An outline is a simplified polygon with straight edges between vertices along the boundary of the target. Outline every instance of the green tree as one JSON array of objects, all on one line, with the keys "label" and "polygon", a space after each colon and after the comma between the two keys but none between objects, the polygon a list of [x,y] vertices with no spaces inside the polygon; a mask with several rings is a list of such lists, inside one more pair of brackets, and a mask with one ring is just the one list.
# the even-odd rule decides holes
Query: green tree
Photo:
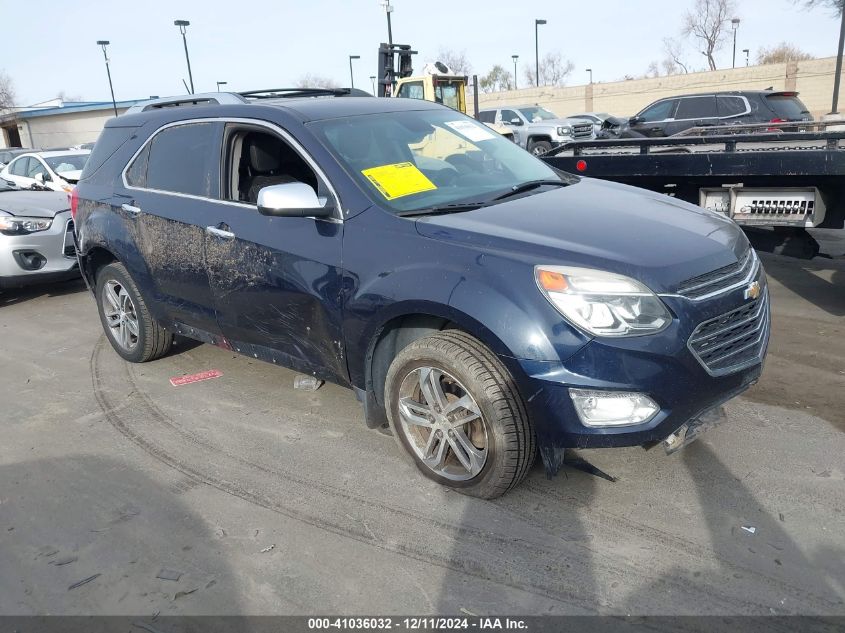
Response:
[{"label": "green tree", "polygon": [[511,73],[506,70],[500,65],[497,64],[484,76],[479,79],[479,84],[481,91],[487,93],[511,90],[513,87],[513,77]]}]

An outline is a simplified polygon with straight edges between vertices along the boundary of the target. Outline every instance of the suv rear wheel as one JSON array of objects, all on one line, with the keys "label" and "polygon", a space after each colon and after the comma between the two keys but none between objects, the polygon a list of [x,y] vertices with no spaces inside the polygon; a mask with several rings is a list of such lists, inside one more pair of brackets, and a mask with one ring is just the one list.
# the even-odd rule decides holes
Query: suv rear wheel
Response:
[{"label": "suv rear wheel", "polygon": [[111,263],[101,269],[97,275],[96,290],[98,310],[103,327],[112,346],[121,357],[128,361],[138,363],[157,359],[164,355],[170,348],[174,337],[152,318],[143,299],[125,267],[119,263]]},{"label": "suv rear wheel", "polygon": [[388,416],[395,440],[410,456],[421,472],[432,480],[466,494],[488,499],[498,497],[515,486],[526,476],[535,456],[535,438],[524,405],[511,376],[494,354],[475,338],[456,330],[448,330],[417,340],[399,352],[389,368],[386,380],[385,395]]}]

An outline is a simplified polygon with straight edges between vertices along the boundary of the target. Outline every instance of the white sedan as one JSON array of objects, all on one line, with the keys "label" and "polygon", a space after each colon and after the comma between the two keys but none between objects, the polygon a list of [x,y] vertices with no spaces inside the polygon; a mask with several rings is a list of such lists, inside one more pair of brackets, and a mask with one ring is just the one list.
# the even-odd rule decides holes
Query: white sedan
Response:
[{"label": "white sedan", "polygon": [[90,154],[90,150],[61,150],[57,151],[46,151],[23,154],[16,157],[0,171],[0,178],[13,182],[21,188],[44,187],[57,191],[69,192],[79,179]]}]

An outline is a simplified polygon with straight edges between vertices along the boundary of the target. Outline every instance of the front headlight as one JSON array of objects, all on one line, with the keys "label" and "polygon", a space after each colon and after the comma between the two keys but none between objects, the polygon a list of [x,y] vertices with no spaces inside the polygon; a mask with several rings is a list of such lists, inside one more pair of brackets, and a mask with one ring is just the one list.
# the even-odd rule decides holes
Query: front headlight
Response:
[{"label": "front headlight", "polygon": [[17,235],[33,233],[48,230],[52,224],[52,219],[38,218],[32,218],[13,216],[5,216],[0,216],[0,232],[7,235]]},{"label": "front headlight", "polygon": [[595,269],[555,266],[535,266],[535,277],[538,287],[551,304],[570,322],[591,334],[598,336],[633,336],[657,333],[668,326],[672,317],[660,299],[644,285],[629,277]]},{"label": "front headlight", "polygon": [[572,128],[567,125],[564,126],[557,129],[557,135],[560,136],[572,136]]}]

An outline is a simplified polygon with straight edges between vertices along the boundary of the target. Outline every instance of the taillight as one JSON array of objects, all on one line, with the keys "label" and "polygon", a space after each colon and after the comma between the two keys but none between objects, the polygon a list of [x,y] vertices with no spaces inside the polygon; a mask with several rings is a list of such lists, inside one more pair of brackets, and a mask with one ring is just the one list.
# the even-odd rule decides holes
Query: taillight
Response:
[{"label": "taillight", "polygon": [[77,212],[78,204],[78,194],[77,187],[74,187],[68,195],[72,217],[75,221]]},{"label": "taillight", "polygon": [[771,123],[784,123],[789,122],[785,119],[776,117],[770,120]]}]

